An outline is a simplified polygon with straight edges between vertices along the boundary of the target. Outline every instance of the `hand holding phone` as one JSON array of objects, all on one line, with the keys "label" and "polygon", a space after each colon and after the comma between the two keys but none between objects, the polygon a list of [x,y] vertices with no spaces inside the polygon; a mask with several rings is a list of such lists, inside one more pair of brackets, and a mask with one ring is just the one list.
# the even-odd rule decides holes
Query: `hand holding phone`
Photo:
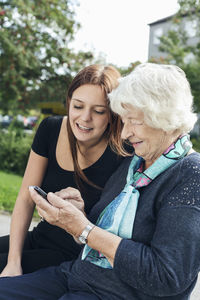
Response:
[{"label": "hand holding phone", "polygon": [[47,193],[41,189],[41,188],[37,186],[33,186],[34,190],[36,190],[38,194],[40,194],[44,199],[48,201],[47,197]]},{"label": "hand holding phone", "polygon": [[[36,186],[32,186],[36,192],[40,195],[49,203],[50,203],[47,198],[47,193],[40,188],[41,187]],[[41,221],[44,221],[44,219],[41,215]]]}]

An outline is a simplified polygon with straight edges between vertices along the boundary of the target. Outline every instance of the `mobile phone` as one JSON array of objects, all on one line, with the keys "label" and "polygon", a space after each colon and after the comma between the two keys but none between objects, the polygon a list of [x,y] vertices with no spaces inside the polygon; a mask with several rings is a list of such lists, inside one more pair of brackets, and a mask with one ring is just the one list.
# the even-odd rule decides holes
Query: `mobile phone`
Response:
[{"label": "mobile phone", "polygon": [[33,186],[34,190],[36,190],[38,194],[40,194],[44,199],[48,201],[47,197],[47,193],[41,189],[41,188],[37,186]]}]

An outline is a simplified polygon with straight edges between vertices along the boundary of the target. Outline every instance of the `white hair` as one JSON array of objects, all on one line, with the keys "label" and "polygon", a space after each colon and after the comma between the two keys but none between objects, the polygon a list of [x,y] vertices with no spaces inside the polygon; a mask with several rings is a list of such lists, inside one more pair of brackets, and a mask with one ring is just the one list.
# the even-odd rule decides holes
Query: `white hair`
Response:
[{"label": "white hair", "polygon": [[197,119],[196,115],[193,111],[193,96],[192,96],[189,83],[183,70],[174,65],[169,65],[149,63],[144,63],[139,65],[128,75],[119,79],[119,86],[109,94],[110,104],[113,111],[121,116],[122,116],[128,111],[125,107],[126,104],[131,105],[135,109],[141,110],[144,114],[144,120],[147,125],[154,128],[162,129],[167,132],[177,130],[181,133],[186,133],[191,131]]}]

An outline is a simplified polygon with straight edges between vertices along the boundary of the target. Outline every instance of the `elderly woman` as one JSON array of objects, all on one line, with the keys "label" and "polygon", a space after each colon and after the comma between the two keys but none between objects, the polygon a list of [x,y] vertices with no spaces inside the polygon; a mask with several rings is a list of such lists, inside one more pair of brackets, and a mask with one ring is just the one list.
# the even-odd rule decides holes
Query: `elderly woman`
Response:
[{"label": "elderly woman", "polygon": [[170,300],[188,300],[194,287],[200,267],[200,240],[199,236],[200,220],[200,155],[193,150],[188,134],[193,127],[196,117],[192,110],[192,96],[188,82],[183,71],[175,66],[150,64],[146,63],[139,66],[129,75],[121,80],[118,87],[110,94],[110,101],[112,110],[120,115],[124,124],[121,138],[129,140],[135,151],[135,155],[125,160],[109,181],[100,200],[93,209],[88,220],[83,211],[83,202],[78,191],[70,188],[61,191],[55,194],[49,192],[48,197],[50,204],[43,199],[30,187],[30,193],[38,208],[39,214],[49,222],[64,229],[72,235],[76,240],[85,245],[81,254],[77,260],[63,263],[58,267],[52,267],[40,270],[34,273],[11,278],[0,278],[0,290],[1,300],[10,299],[49,299],[87,299]]}]

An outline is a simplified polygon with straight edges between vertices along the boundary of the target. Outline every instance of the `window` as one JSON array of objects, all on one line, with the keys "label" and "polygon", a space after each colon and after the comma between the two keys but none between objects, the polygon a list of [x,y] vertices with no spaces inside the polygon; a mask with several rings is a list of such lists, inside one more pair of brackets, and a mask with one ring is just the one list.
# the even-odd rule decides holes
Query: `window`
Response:
[{"label": "window", "polygon": [[153,40],[153,44],[155,45],[159,45],[160,43],[160,39],[159,39],[163,34],[163,29],[162,28],[158,28],[154,30]]},{"label": "window", "polygon": [[197,30],[197,20],[189,20],[187,21],[186,22],[184,28],[186,32],[188,37],[191,38],[196,36]]}]

